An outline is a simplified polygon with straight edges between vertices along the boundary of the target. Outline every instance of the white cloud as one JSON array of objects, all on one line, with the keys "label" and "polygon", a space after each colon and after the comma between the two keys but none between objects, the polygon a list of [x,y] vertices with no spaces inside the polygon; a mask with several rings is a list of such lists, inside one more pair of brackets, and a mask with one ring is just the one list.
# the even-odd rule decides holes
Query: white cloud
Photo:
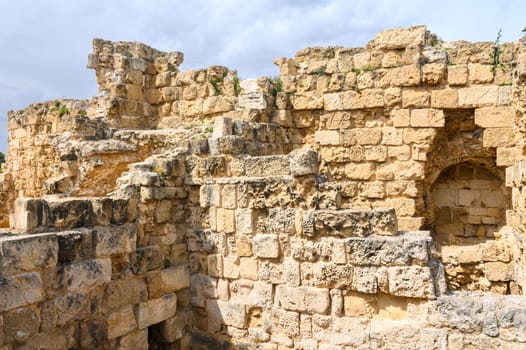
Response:
[{"label": "white cloud", "polygon": [[503,41],[514,41],[521,35],[520,31],[526,24],[523,19],[526,3],[522,0],[493,1],[419,0],[353,0],[288,0],[198,0],[194,1],[170,0],[128,0],[124,1],[80,0],[76,1],[50,0],[43,2],[28,0],[19,0],[3,4],[0,16],[0,122],[0,150],[6,150],[6,133],[1,122],[9,109],[19,109],[32,102],[61,97],[86,98],[96,94],[96,86],[93,72],[85,68],[86,58],[91,49],[91,41],[95,36],[111,40],[140,41],[162,50],[175,50],[185,52],[184,69],[219,64],[238,70],[241,77],[253,77],[263,75],[276,75],[277,71],[272,62],[276,57],[292,57],[296,51],[306,46],[362,46],[379,31],[385,28],[424,24],[446,40],[494,41],[499,28],[503,28]]}]

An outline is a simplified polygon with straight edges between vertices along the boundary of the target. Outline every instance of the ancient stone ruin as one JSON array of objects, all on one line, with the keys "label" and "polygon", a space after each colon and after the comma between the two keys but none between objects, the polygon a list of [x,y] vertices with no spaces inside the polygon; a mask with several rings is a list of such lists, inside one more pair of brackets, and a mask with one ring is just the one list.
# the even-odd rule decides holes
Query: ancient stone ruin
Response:
[{"label": "ancient stone ruin", "polygon": [[236,72],[220,65],[198,70],[178,71],[184,55],[179,52],[161,52],[140,43],[94,40],[87,67],[95,70],[100,93],[89,101],[60,100],[34,104],[21,111],[9,113],[9,149],[3,175],[1,218],[5,228],[0,235],[0,349],[252,349],[265,350],[438,349],[526,349],[526,186],[526,38],[512,44],[442,42],[422,26],[381,32],[365,48],[313,47],[299,51],[294,58],[278,58],[279,77],[239,80]]}]

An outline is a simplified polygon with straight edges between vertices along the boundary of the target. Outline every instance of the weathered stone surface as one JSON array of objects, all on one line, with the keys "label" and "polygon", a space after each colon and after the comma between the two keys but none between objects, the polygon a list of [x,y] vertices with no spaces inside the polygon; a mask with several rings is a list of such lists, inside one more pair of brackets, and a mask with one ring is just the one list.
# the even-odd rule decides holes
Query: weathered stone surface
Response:
[{"label": "weathered stone surface", "polygon": [[386,210],[380,209],[371,211],[363,210],[320,210],[307,212],[303,221],[303,234],[310,236],[315,236],[320,234],[344,237],[361,236],[365,236],[373,234],[390,235],[395,234],[397,227],[395,214],[393,210]]},{"label": "weathered stone surface", "polygon": [[132,331],[137,328],[137,321],[136,321],[133,309],[133,305],[128,305],[122,309],[113,313],[109,315],[107,323],[108,331],[108,339],[113,339],[124,335]]},{"label": "weathered stone surface", "polygon": [[276,298],[279,303],[284,309],[292,311],[305,312],[310,314],[314,313],[325,314],[329,311],[330,305],[330,298],[328,289],[309,287],[291,287],[283,285],[278,285],[276,292]]},{"label": "weathered stone surface", "polygon": [[37,308],[20,308],[6,313],[4,317],[5,326],[3,331],[4,337],[6,343],[22,343],[28,340],[38,332],[40,321],[40,316],[37,312]]},{"label": "weathered stone surface", "polygon": [[386,30],[376,35],[375,39],[368,43],[368,47],[383,50],[402,49],[411,46],[422,46],[425,44],[427,29],[425,26],[416,26],[414,27]]},{"label": "weathered stone surface", "polygon": [[372,236],[362,238],[358,237],[349,238],[346,243],[349,248],[348,258],[351,263],[358,265],[371,265],[375,266],[388,265],[404,265],[408,264],[412,261],[427,262],[429,258],[428,248],[431,240],[428,232],[421,232],[409,233],[396,237]]},{"label": "weathered stone surface", "polygon": [[41,276],[37,273],[26,273],[20,275],[4,277],[0,276],[0,296],[0,311],[4,311],[31,304],[41,301],[43,297],[42,292],[42,285]]},{"label": "weathered stone surface", "polygon": [[138,304],[135,309],[135,315],[137,322],[138,329],[143,329],[149,326],[171,318],[175,315],[177,307],[177,295],[173,294],[167,294],[160,298],[154,299]]},{"label": "weathered stone surface", "polygon": [[105,257],[110,256],[113,254],[124,254],[133,252],[136,249],[137,231],[135,224],[128,224],[118,227],[108,227],[110,228],[98,227],[93,230],[95,250],[97,257]]},{"label": "weathered stone surface", "polygon": [[171,292],[175,292],[190,287],[190,272],[186,266],[177,266],[164,269],[161,272],[161,277],[163,285],[163,290],[167,293]]},{"label": "weathered stone surface", "polygon": [[316,174],[318,166],[318,154],[311,150],[300,150],[293,150],[289,155],[290,161],[290,171],[293,176],[299,176]]},{"label": "weathered stone surface", "polygon": [[434,298],[435,296],[434,286],[430,269],[427,267],[388,267],[389,291],[393,295],[417,298]]},{"label": "weathered stone surface", "polygon": [[112,269],[111,260],[108,258],[104,259],[99,259],[87,260],[65,266],[65,269],[67,288],[69,292],[76,292],[88,290],[91,288],[107,283],[111,280]]},{"label": "weathered stone surface", "polygon": [[58,250],[59,246],[57,241],[57,237],[54,233],[42,234],[26,236],[22,238],[16,236],[7,238],[0,240],[0,272],[4,275],[8,275],[25,272],[41,270],[55,267],[58,259]]},{"label": "weathered stone surface", "polygon": [[256,256],[263,258],[275,258],[279,257],[280,252],[279,251],[278,237],[273,234],[259,234],[254,237],[253,243],[254,245],[254,252]]}]

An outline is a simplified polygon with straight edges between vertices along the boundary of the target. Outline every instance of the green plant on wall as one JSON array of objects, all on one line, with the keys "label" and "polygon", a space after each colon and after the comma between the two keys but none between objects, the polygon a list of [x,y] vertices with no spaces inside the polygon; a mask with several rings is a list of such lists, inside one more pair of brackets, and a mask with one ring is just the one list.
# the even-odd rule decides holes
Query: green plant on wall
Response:
[{"label": "green plant on wall", "polygon": [[233,77],[234,86],[234,90],[235,96],[237,96],[239,95],[241,91],[240,80],[237,76],[236,76]]},{"label": "green plant on wall", "polygon": [[494,70],[497,68],[505,69],[505,65],[501,62],[501,57],[502,51],[500,45],[500,40],[502,36],[502,29],[499,29],[496,40],[495,40],[492,51],[490,55],[492,59],[492,65],[493,65],[492,69]]}]

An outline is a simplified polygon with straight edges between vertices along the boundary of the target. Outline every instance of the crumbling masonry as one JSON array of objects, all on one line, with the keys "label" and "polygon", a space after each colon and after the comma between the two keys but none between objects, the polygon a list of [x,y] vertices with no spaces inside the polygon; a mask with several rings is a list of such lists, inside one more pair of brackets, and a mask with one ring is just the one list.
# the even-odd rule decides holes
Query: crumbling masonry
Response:
[{"label": "crumbling masonry", "polygon": [[275,60],[281,71],[278,79],[238,80],[236,72],[219,66],[181,72],[182,52],[160,52],[140,43],[94,40],[87,67],[96,70],[99,95],[86,101],[61,100],[39,103],[9,114],[9,147],[3,179],[1,217],[6,228],[0,235],[0,349],[256,349],[260,350],[441,349],[526,349],[526,241],[526,153],[526,39],[511,44],[442,42],[422,27],[383,31],[364,48],[305,48],[294,57]]}]

